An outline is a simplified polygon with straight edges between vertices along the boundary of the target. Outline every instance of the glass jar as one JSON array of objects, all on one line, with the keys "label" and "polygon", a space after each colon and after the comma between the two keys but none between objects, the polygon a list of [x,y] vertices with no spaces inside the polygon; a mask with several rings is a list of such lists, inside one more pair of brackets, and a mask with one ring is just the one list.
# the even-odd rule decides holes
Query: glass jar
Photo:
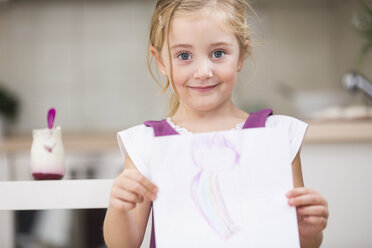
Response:
[{"label": "glass jar", "polygon": [[62,179],[64,175],[65,170],[64,153],[64,149],[62,139],[61,128],[59,127],[49,129],[48,128],[42,129],[33,129],[33,140],[31,148],[31,171],[32,175],[35,180],[55,180]]}]

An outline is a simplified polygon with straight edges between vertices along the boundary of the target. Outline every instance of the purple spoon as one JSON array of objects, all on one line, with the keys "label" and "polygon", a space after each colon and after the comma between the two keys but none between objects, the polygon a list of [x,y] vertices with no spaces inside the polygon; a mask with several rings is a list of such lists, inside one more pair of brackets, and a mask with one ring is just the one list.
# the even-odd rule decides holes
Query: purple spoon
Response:
[{"label": "purple spoon", "polygon": [[49,109],[47,117],[48,125],[49,129],[52,129],[53,127],[55,117],[56,113],[56,110],[54,108],[50,108],[52,109]]}]

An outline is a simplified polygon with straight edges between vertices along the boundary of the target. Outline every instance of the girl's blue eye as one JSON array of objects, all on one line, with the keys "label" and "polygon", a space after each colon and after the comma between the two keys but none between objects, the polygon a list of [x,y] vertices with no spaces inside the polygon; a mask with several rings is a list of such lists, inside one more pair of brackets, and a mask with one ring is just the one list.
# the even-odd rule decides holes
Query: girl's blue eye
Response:
[{"label": "girl's blue eye", "polygon": [[218,51],[214,51],[212,57],[216,58],[220,58],[225,55],[225,52],[220,50],[216,50]]},{"label": "girl's blue eye", "polygon": [[191,58],[190,54],[186,53],[182,53],[177,56],[182,60],[187,60]]}]

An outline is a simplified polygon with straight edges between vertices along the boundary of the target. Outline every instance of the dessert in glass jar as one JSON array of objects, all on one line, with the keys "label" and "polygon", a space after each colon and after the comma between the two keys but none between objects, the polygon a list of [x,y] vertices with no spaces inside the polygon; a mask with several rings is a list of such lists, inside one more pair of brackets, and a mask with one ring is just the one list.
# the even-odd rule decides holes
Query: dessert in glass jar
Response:
[{"label": "dessert in glass jar", "polygon": [[49,128],[39,129],[33,129],[33,140],[31,148],[31,171],[32,175],[35,180],[53,180],[62,179],[65,173],[64,148],[62,140],[62,132],[60,127],[53,128],[54,117],[55,115],[55,110],[51,109],[48,113],[48,124]]}]

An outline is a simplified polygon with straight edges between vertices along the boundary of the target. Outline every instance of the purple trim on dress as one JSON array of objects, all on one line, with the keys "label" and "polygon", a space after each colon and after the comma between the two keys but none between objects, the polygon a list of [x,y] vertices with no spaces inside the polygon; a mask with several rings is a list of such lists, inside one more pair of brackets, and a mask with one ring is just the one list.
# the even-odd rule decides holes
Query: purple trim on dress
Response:
[{"label": "purple trim on dress", "polygon": [[273,114],[273,110],[271,109],[264,109],[257,112],[252,112],[247,119],[242,129],[248,128],[265,127],[265,125],[267,117]]},{"label": "purple trim on dress", "polygon": [[154,132],[154,136],[161,136],[174,135],[178,134],[168,123],[166,120],[167,119],[164,119],[160,121],[148,121],[144,122],[145,125],[153,128]]},{"label": "purple trim on dress", "polygon": [[[261,127],[265,127],[265,125],[267,117],[273,114],[273,110],[271,109],[264,109],[257,112],[252,112],[247,119],[242,128],[242,129],[251,128]],[[160,121],[148,121],[144,122],[145,125],[153,128],[155,137],[161,136],[174,135],[178,135],[179,133],[170,126],[166,120],[167,119],[164,119]],[[150,243],[150,248],[156,248],[155,232],[154,223],[154,209],[152,212],[152,227]]]},{"label": "purple trim on dress", "polygon": [[155,235],[154,219],[154,215],[152,211],[152,222],[151,235],[150,244],[150,248],[156,248]]}]

